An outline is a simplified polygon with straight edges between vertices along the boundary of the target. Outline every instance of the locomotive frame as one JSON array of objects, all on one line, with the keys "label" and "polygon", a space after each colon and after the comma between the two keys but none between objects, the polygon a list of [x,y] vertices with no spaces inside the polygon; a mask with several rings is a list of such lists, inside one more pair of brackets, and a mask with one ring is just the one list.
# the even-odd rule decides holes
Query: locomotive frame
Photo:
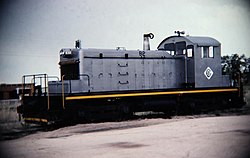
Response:
[{"label": "locomotive frame", "polygon": [[180,34],[168,37],[161,42],[155,51],[150,50],[149,42],[149,38],[154,38],[153,34],[144,34],[144,43],[143,50],[129,50],[119,47],[113,50],[99,49],[82,49],[80,41],[76,41],[76,48],[65,48],[60,51],[60,59],[61,79],[55,77],[51,77],[46,74],[23,75],[23,90],[25,91],[26,84],[33,83],[34,87],[31,94],[22,93],[22,103],[18,108],[18,113],[21,114],[25,122],[45,123],[47,124],[59,122],[69,122],[77,120],[88,120],[118,118],[123,118],[131,115],[135,112],[148,111],[164,112],[167,115],[171,115],[180,114],[184,112],[194,113],[204,109],[215,109],[243,105],[243,95],[241,85],[231,85],[231,81],[228,75],[222,75],[221,68],[221,44],[215,39],[208,37],[182,36]]}]

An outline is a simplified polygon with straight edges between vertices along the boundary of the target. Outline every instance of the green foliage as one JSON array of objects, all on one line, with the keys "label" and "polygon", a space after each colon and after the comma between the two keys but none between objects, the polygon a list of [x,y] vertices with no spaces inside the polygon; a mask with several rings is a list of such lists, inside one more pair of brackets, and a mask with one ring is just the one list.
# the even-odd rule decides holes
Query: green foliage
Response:
[{"label": "green foliage", "polygon": [[222,73],[225,75],[229,75],[232,81],[237,83],[240,77],[241,82],[246,82],[247,80],[246,74],[248,73],[249,69],[249,65],[248,60],[245,55],[232,54],[231,56],[226,55],[221,58],[222,60]]}]

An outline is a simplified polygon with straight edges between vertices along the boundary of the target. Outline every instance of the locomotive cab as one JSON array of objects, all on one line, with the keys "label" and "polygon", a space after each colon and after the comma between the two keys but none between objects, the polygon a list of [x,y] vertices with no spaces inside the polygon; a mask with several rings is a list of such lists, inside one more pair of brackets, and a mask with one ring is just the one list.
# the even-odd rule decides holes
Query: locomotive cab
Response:
[{"label": "locomotive cab", "polygon": [[218,87],[229,86],[229,82],[228,76],[223,76],[221,70],[221,45],[218,41],[213,38],[209,37],[183,36],[170,36],[162,41],[159,45],[157,50],[162,50],[167,52],[173,56],[177,57],[179,56],[183,56],[185,61],[185,84],[191,87],[199,88],[200,87]]}]

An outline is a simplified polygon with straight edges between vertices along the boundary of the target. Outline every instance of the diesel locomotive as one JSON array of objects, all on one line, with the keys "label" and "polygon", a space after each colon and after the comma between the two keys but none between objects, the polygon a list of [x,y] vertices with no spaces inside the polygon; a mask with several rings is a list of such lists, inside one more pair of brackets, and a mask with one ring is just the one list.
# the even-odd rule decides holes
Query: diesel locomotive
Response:
[{"label": "diesel locomotive", "polygon": [[[242,89],[240,83],[232,85],[231,78],[227,75],[222,75],[221,60],[221,43],[212,37],[184,36],[182,32],[176,31],[177,35],[171,36],[166,38],[158,45],[157,50],[150,50],[149,40],[155,36],[151,33],[143,35],[143,50],[127,50],[121,46],[114,49],[93,49],[81,48],[81,41],[77,40],[75,44],[75,48],[64,48],[59,51],[60,59],[60,77],[55,77],[44,74],[24,75],[22,78],[23,85],[22,102],[17,110],[25,122],[37,122],[49,124],[64,121],[86,120],[91,119],[124,117],[129,116],[136,112],[143,112],[147,111],[162,112],[167,115],[177,114],[183,111],[197,112],[204,108],[214,109],[236,105],[241,105],[243,101]],[[29,92],[25,85],[33,85]]]}]

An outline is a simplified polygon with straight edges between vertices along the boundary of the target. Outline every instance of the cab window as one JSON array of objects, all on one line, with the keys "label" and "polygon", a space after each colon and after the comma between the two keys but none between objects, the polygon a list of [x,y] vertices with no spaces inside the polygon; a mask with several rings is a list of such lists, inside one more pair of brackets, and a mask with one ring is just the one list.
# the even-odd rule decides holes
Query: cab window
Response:
[{"label": "cab window", "polygon": [[164,45],[164,50],[166,50],[169,54],[174,55],[175,55],[175,44],[173,43],[169,43]]},{"label": "cab window", "polygon": [[214,47],[212,46],[210,46],[209,49],[208,57],[211,58],[215,57],[214,56]]},{"label": "cab window", "polygon": [[175,43],[176,47],[176,54],[179,55],[186,54],[186,42],[184,41],[180,42],[177,42]]},{"label": "cab window", "polygon": [[194,47],[193,45],[188,45],[187,48],[187,52],[186,50],[187,54],[186,53],[187,57],[192,58],[193,57],[193,53]]},{"label": "cab window", "polygon": [[204,46],[202,47],[201,48],[201,58],[213,58],[214,56],[214,47],[212,46]]}]

